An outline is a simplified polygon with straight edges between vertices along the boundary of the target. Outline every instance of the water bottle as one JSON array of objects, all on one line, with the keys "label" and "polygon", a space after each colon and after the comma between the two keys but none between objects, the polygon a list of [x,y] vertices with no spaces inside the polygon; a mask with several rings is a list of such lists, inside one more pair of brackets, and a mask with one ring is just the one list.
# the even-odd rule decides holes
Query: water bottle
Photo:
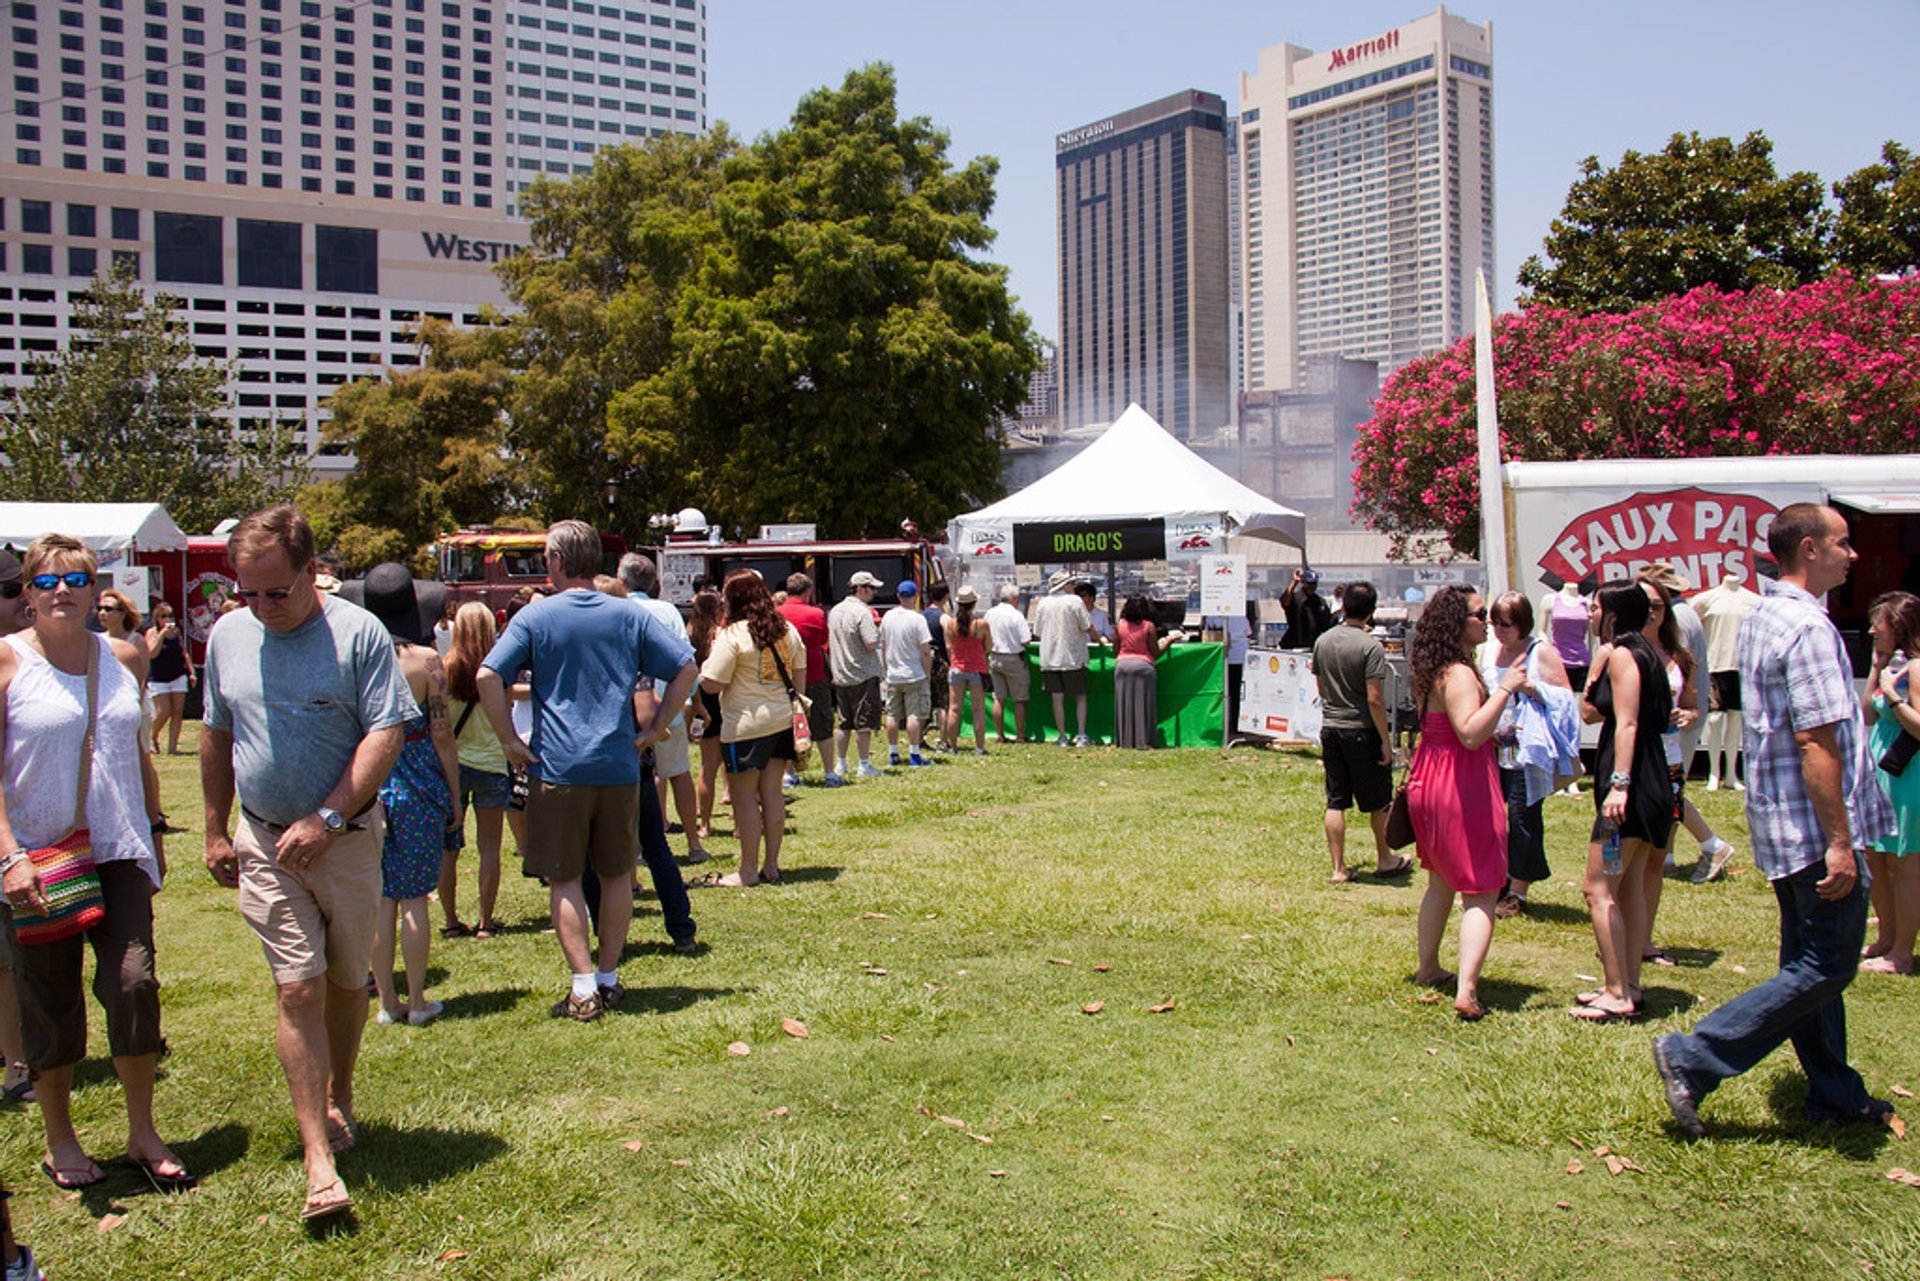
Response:
[{"label": "water bottle", "polygon": [[1604,876],[1617,877],[1622,874],[1621,840],[1618,828],[1614,827],[1608,829],[1602,844],[1602,868]]}]

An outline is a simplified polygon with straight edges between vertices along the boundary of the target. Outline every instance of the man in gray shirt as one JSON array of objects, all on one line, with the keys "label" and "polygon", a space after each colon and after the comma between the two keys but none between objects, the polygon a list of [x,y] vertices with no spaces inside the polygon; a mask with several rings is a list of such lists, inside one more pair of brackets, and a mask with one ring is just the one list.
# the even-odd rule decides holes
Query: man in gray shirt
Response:
[{"label": "man in gray shirt", "polygon": [[1312,663],[1323,707],[1322,743],[1326,801],[1323,824],[1332,864],[1331,882],[1342,883],[1353,879],[1344,857],[1346,810],[1356,805],[1369,819],[1376,846],[1376,876],[1391,876],[1409,870],[1411,859],[1394,859],[1388,852],[1386,829],[1392,798],[1392,753],[1384,690],[1388,667],[1382,643],[1370,633],[1377,597],[1372,584],[1358,581],[1345,588],[1343,623],[1322,633],[1314,643]]},{"label": "man in gray shirt", "polygon": [[828,612],[829,663],[840,724],[835,735],[836,754],[843,772],[827,774],[828,786],[844,780],[849,733],[855,738],[859,761],[857,777],[875,778],[884,776],[870,761],[872,732],[880,727],[882,707],[880,686],[884,668],[880,653],[880,630],[871,606],[882,581],[863,569],[849,578],[849,593]]},{"label": "man in gray shirt", "polygon": [[[277,988],[277,1051],[287,1076],[304,1153],[308,1188],[303,1220],[350,1211],[352,1203],[332,1157],[356,1141],[353,1074],[369,1003],[365,994],[381,887],[380,868],[384,823],[376,792],[402,750],[404,723],[418,713],[384,626],[365,610],[316,590],[313,531],[295,508],[280,505],[242,519],[227,543],[241,599],[252,608],[223,616],[209,637],[203,687],[206,703],[200,758],[205,805],[206,863],[216,882],[238,890],[241,912],[262,943]],[[227,831],[237,790],[242,815],[231,839]]]}]

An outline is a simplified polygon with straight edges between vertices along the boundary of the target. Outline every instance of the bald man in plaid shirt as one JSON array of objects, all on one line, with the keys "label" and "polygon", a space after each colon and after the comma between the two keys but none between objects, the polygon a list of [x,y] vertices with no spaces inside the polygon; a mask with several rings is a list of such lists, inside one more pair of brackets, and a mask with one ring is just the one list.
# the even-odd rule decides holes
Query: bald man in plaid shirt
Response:
[{"label": "bald man in plaid shirt", "polygon": [[1893,815],[1869,755],[1851,668],[1839,634],[1817,598],[1844,583],[1856,555],[1839,512],[1816,504],[1793,504],[1780,512],[1769,532],[1769,548],[1780,567],[1780,578],[1742,622],[1736,647],[1746,713],[1743,745],[1748,761],[1747,809],[1755,863],[1774,888],[1781,914],[1780,968],[1776,976],[1712,1012],[1689,1033],[1664,1036],[1654,1041],[1654,1056],[1677,1127],[1692,1137],[1705,1133],[1697,1112],[1698,1103],[1725,1079],[1745,1073],[1786,1040],[1791,1042],[1809,1081],[1805,1114],[1813,1121],[1883,1121],[1894,1113],[1891,1104],[1868,1095],[1862,1078],[1847,1062],[1844,991],[1857,972],[1868,910],[1867,872],[1858,852],[1893,828]]}]

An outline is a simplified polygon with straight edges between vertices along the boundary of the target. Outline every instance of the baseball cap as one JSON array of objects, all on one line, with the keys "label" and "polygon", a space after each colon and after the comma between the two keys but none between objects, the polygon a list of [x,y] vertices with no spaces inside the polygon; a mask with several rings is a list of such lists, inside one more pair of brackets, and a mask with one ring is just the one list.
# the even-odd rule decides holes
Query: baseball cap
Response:
[{"label": "baseball cap", "polygon": [[1320,572],[1314,569],[1308,568],[1303,570],[1301,576],[1302,582],[1310,584],[1317,584],[1320,580]]},{"label": "baseball cap", "polygon": [[10,551],[0,548],[0,582],[19,579],[22,575],[22,565]]},{"label": "baseball cap", "polygon": [[902,581],[897,585],[896,594],[901,597],[907,597],[916,595],[918,591],[917,584],[911,579]]},{"label": "baseball cap", "polygon": [[881,580],[873,574],[864,570],[854,572],[848,581],[850,588],[868,587],[878,589],[884,586]]}]

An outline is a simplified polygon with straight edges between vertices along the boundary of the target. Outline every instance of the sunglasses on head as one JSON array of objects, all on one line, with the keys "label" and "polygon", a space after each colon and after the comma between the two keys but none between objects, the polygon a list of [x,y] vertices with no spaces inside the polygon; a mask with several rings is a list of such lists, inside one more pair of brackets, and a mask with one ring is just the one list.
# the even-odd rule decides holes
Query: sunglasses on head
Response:
[{"label": "sunglasses on head", "polygon": [[71,571],[63,574],[47,573],[35,575],[28,581],[37,590],[45,591],[54,589],[63,583],[71,589],[80,590],[92,586],[95,577],[87,571]]},{"label": "sunglasses on head", "polygon": [[236,588],[232,594],[236,597],[250,604],[262,598],[276,603],[286,601],[292,593],[291,588],[265,590]]}]

